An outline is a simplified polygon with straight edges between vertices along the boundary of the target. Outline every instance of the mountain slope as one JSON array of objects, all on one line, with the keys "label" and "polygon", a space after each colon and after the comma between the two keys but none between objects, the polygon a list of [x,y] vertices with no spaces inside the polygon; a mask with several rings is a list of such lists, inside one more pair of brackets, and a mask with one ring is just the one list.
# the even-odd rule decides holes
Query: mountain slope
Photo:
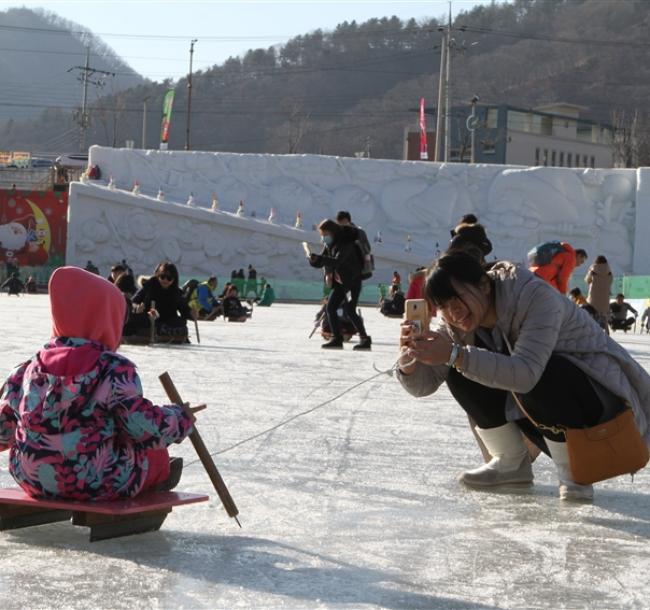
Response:
[{"label": "mountain slope", "polygon": [[98,38],[84,28],[46,11],[15,8],[0,12],[0,109],[0,120],[36,117],[42,112],[44,103],[72,107],[81,105],[81,84],[77,79],[78,71],[67,72],[70,67],[84,65],[86,43],[90,48],[90,66],[115,73],[115,77],[104,78],[104,92],[119,91],[143,83],[143,79]]},{"label": "mountain slope", "polygon": [[[436,105],[440,36],[437,19],[403,22],[394,17],[360,23],[344,22],[331,32],[317,31],[298,37],[279,47],[257,49],[195,74],[192,120],[192,148],[246,152],[289,152],[351,155],[369,146],[372,156],[394,158],[402,156],[403,128],[417,124],[413,110],[422,95],[429,105]],[[474,93],[484,102],[531,106],[562,100],[590,107],[589,116],[609,121],[613,110],[644,109],[650,92],[650,2],[631,0],[604,2],[597,0],[516,0],[473,8],[455,18],[452,72],[452,103],[465,105]],[[126,138],[140,143],[143,99],[149,98],[148,147],[157,147],[162,96],[169,85],[177,88],[169,146],[182,149],[185,141],[186,80],[176,82],[146,83],[100,99],[94,106],[90,142],[123,145]],[[56,131],[75,127],[66,109],[51,109],[35,121],[14,123],[4,135],[8,147],[39,148],[46,136],[56,138]]]}]

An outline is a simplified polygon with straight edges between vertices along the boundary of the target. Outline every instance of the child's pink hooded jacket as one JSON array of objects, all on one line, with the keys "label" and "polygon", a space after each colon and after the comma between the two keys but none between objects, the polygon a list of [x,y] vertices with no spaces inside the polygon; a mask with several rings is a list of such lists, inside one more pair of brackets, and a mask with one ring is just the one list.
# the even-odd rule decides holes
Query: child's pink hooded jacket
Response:
[{"label": "child's pink hooded jacket", "polygon": [[163,448],[186,437],[192,430],[190,419],[179,405],[157,407],[144,398],[135,365],[115,351],[119,344],[126,311],[126,302],[119,290],[103,278],[77,268],[65,267],[54,271],[49,287],[54,337],[35,357],[15,368],[0,392],[0,450],[10,448],[10,471],[17,482],[29,495],[83,500],[133,497],[143,489],[149,467],[148,453],[153,449]]}]

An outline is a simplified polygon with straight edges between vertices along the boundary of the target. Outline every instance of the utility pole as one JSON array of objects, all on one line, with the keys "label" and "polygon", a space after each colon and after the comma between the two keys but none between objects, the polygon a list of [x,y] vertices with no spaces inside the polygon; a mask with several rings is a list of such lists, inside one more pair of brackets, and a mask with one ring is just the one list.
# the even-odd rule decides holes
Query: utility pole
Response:
[{"label": "utility pole", "polygon": [[80,132],[79,145],[80,152],[84,152],[86,148],[86,131],[90,124],[88,108],[88,85],[92,84],[98,87],[103,87],[105,83],[103,79],[92,80],[91,76],[98,74],[105,76],[115,76],[115,73],[90,67],[90,47],[86,44],[86,57],[84,66],[76,66],[72,67],[67,71],[79,70],[80,74],[77,78],[83,84],[82,93],[82,105],[79,117]]},{"label": "utility pole", "polygon": [[444,161],[449,163],[451,141],[451,116],[452,112],[451,105],[451,77],[450,73],[451,65],[451,54],[452,40],[451,36],[452,28],[452,4],[450,0],[449,5],[449,17],[447,29],[447,46],[446,59],[445,82],[445,129],[444,140],[445,144]]},{"label": "utility pole", "polygon": [[[436,136],[434,161],[438,163],[441,159],[443,124],[443,103],[444,101],[443,88],[445,68],[447,49],[447,33],[444,33],[441,45],[441,57],[438,90],[438,101],[436,117]],[[444,31],[444,28],[440,27],[438,31]]]},{"label": "utility pole", "polygon": [[88,125],[87,103],[88,83],[89,81],[88,76],[90,68],[90,51],[89,46],[86,46],[86,59],[84,68],[82,74],[83,91],[82,96],[81,124],[80,139],[80,151],[83,152],[85,148],[85,136]]},{"label": "utility pole", "polygon": [[143,100],[143,108],[142,127],[141,148],[146,150],[146,139],[147,117],[147,102],[150,96],[146,96]]},{"label": "utility pole", "polygon": [[471,100],[471,113],[466,122],[466,128],[470,131],[471,141],[471,148],[470,163],[474,164],[476,161],[476,131],[478,127],[478,119],[476,115],[476,105],[480,98],[478,95],[474,95]]},{"label": "utility pole", "polygon": [[192,39],[190,46],[190,57],[188,81],[187,83],[188,97],[187,115],[186,124],[186,135],[185,150],[190,150],[190,140],[191,118],[192,89],[193,56],[194,52],[194,46],[198,39]]}]

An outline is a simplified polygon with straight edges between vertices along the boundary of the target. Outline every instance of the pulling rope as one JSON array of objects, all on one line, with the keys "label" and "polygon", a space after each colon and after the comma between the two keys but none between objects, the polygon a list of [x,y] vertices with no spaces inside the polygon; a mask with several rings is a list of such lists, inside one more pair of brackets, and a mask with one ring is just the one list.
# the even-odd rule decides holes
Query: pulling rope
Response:
[{"label": "pulling rope", "polygon": [[[294,415],[286,419],[281,421],[273,426],[233,444],[223,449],[210,454],[211,457],[224,454],[269,434],[288,425],[297,419],[321,409],[331,404],[362,386],[375,380],[384,375],[392,376],[402,366],[411,366],[416,361],[412,361],[406,365],[400,365],[401,356],[388,370],[380,370],[373,364],[376,374],[351,386],[333,397],[315,406]],[[188,467],[199,462],[199,460],[195,460],[185,465]]]}]

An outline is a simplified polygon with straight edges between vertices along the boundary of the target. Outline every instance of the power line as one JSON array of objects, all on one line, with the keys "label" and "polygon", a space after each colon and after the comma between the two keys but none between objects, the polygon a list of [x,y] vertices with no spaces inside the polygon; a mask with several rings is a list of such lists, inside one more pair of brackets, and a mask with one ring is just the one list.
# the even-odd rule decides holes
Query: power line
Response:
[{"label": "power line", "polygon": [[650,48],[650,43],[633,41],[580,38],[576,38],[530,34],[526,34],[515,32],[484,27],[460,26],[458,29],[469,32],[521,39],[548,42],[555,42],[571,44],[580,44],[604,46],[612,46],[636,48]]},{"label": "power line", "polygon": [[[62,35],[72,35],[115,38],[154,39],[186,41],[196,36],[196,33],[179,35],[114,33],[108,32],[93,32],[89,30],[69,30],[61,28],[45,28],[11,25],[0,25],[0,30],[18,31]],[[353,32],[332,31],[322,32],[324,36],[333,38],[356,37],[360,35],[369,35],[369,36],[386,34],[421,33],[433,31],[436,25],[422,27],[410,28],[391,28],[367,30],[360,28]],[[295,35],[269,34],[245,36],[221,36],[211,35],[201,36],[201,40],[230,42],[245,41],[267,41],[276,42],[280,39],[286,39],[299,38]],[[308,39],[310,35],[298,37]]]}]

